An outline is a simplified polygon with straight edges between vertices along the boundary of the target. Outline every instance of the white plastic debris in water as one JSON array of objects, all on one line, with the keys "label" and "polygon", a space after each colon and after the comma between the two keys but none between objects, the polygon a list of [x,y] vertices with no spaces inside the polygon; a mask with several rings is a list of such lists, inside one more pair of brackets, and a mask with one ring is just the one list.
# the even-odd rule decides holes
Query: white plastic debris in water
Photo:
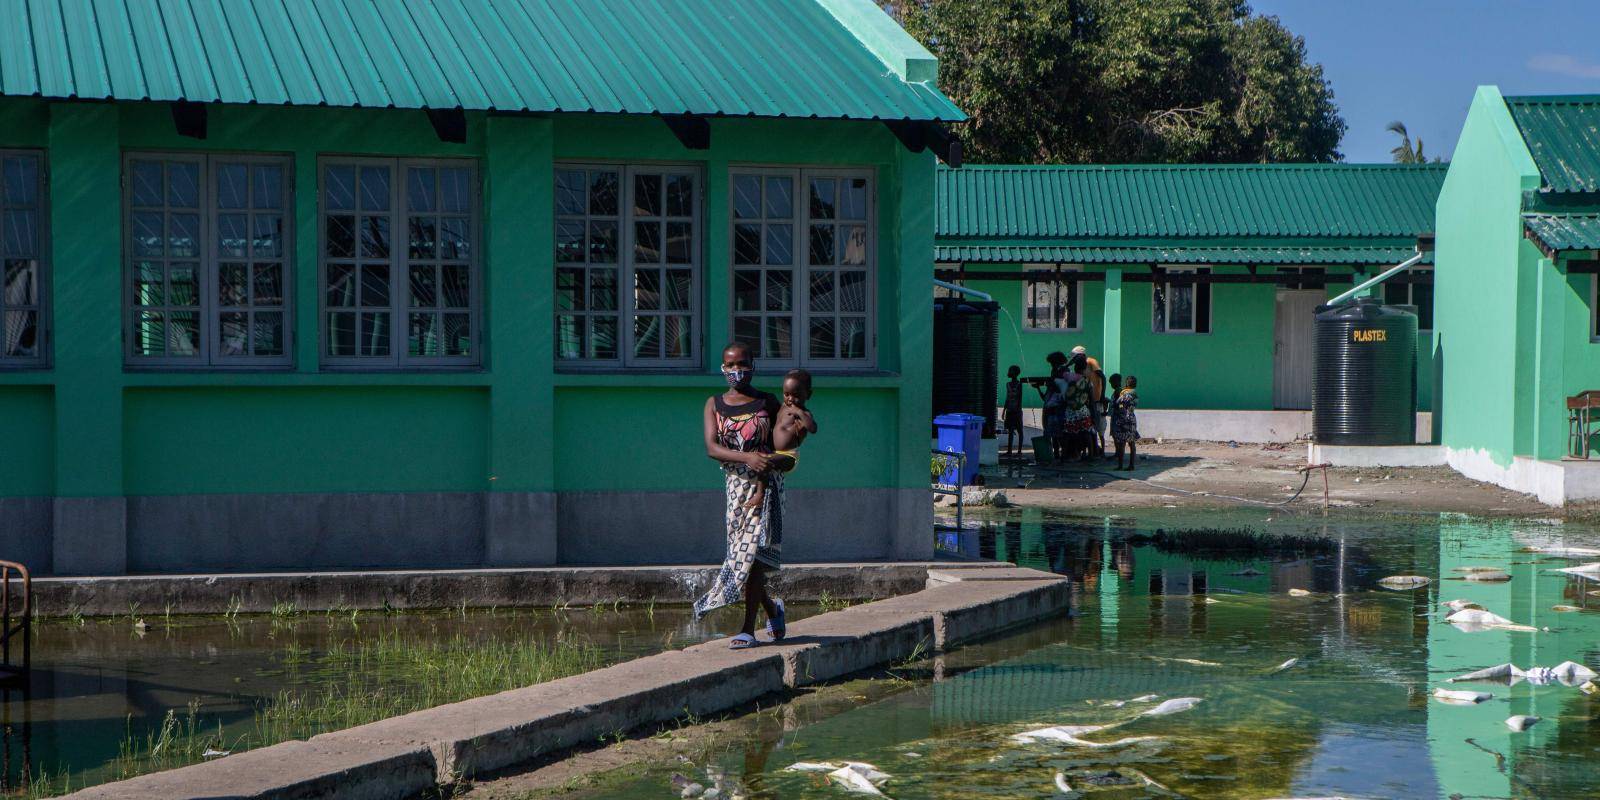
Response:
[{"label": "white plastic debris in water", "polygon": [[1541,721],[1541,717],[1525,715],[1515,715],[1506,719],[1505,723],[1507,727],[1514,731],[1524,731]]},{"label": "white plastic debris in water", "polygon": [[1469,691],[1451,690],[1440,688],[1434,691],[1433,696],[1444,702],[1458,704],[1474,704],[1491,699],[1493,695],[1489,693]]},{"label": "white plastic debris in water", "polygon": [[1532,631],[1536,629],[1531,626],[1517,624],[1486,610],[1480,609],[1463,609],[1453,613],[1446,617],[1446,621],[1464,632],[1480,632],[1485,630],[1494,629],[1521,631]]},{"label": "white plastic debris in water", "polygon": [[1058,771],[1055,776],[1055,785],[1060,792],[1068,794],[1075,794],[1074,790],[1067,781],[1065,775]]},{"label": "white plastic debris in water", "polygon": [[1424,576],[1410,575],[1397,575],[1383,578],[1378,581],[1379,585],[1384,588],[1397,591],[1414,589],[1428,586],[1431,582],[1430,578]]},{"label": "white plastic debris in water", "polygon": [[202,759],[209,759],[218,758],[230,755],[232,751],[223,751],[207,747],[202,754]]},{"label": "white plastic debris in water", "polygon": [[1308,596],[1312,593],[1304,589],[1296,588],[1292,588],[1288,590],[1288,595],[1298,597]]},{"label": "white plastic debris in water", "polygon": [[1529,548],[1532,552],[1551,557],[1567,559],[1579,559],[1600,557],[1600,549],[1583,547],[1550,546],[1546,547],[1537,547]]},{"label": "white plastic debris in water", "polygon": [[1600,562],[1593,562],[1571,567],[1563,568],[1556,570],[1559,572],[1587,576],[1593,576],[1600,577]]},{"label": "white plastic debris in water", "polygon": [[1272,673],[1279,673],[1291,669],[1299,663],[1299,658],[1291,658],[1269,671]]},{"label": "white plastic debris in water", "polygon": [[1577,685],[1599,677],[1596,672],[1583,665],[1570,661],[1565,661],[1554,667],[1547,668],[1541,667],[1530,668],[1527,672],[1527,677],[1530,682],[1539,683],[1559,682],[1567,686]]},{"label": "white plastic debris in water", "polygon": [[847,791],[855,793],[883,796],[878,786],[890,776],[875,770],[872,765],[856,762],[845,762],[845,766],[828,773],[828,777]]},{"label": "white plastic debris in water", "polygon": [[1163,716],[1190,710],[1201,702],[1201,698],[1191,697],[1185,697],[1171,699],[1163,702],[1154,708],[1142,712],[1141,716]]}]

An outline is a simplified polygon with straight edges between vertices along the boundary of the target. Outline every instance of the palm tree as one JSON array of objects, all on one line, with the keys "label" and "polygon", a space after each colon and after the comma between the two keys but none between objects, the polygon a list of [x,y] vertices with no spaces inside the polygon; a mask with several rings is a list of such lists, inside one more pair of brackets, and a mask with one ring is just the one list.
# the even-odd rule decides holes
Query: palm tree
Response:
[{"label": "palm tree", "polygon": [[[1403,164],[1419,164],[1428,162],[1423,149],[1423,143],[1420,138],[1416,140],[1414,149],[1406,126],[1401,121],[1392,121],[1385,129],[1401,136],[1401,142],[1391,150],[1393,162]],[[1440,161],[1436,156],[1434,162]]]}]

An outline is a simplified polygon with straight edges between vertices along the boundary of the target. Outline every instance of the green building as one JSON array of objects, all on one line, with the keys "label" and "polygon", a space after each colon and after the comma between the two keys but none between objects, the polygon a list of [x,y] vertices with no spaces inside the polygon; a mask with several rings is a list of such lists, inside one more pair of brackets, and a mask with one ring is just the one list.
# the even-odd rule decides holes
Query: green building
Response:
[{"label": "green building", "polygon": [[1495,87],[1477,89],[1438,203],[1438,346],[1442,361],[1441,438],[1448,462],[1465,475],[1536,495],[1549,504],[1600,497],[1600,465],[1561,460],[1569,454],[1567,397],[1600,387],[1600,326],[1595,291],[1600,232],[1600,96],[1503,97]]},{"label": "green building", "polygon": [[[1310,431],[1309,414],[1281,412],[1311,408],[1312,316],[1316,305],[1414,254],[1416,235],[1433,230],[1433,210],[1446,169],[1441,165],[1241,164],[1233,165],[970,166],[938,171],[937,276],[989,294],[1001,305],[999,366],[1020,365],[1025,375],[1044,375],[1046,354],[1082,344],[1107,372],[1140,376],[1141,429],[1146,435],[1249,440],[1288,439]],[[1420,319],[1419,410],[1431,409],[1432,271],[1425,266],[1386,283],[1387,301],[1418,305]]]},{"label": "green building", "polygon": [[815,410],[823,426],[791,481],[788,556],[799,560],[931,556],[926,441],[930,408],[934,152],[961,113],[935,87],[937,62],[868,0],[405,0],[90,3],[17,0],[0,10],[0,258],[0,555],[55,574],[376,567],[705,562],[720,557],[724,541],[720,474],[702,453],[701,406],[720,387],[719,350],[733,336],[759,344],[758,385],[773,389],[785,366],[817,372]]}]

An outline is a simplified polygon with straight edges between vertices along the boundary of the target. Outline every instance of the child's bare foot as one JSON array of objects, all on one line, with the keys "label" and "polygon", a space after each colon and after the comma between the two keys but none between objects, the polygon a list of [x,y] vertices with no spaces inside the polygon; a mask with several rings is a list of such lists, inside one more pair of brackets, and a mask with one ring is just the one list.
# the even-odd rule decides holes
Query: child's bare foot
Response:
[{"label": "child's bare foot", "polygon": [[748,509],[757,509],[761,507],[764,501],[765,493],[765,484],[759,485],[757,490],[750,500],[748,500],[743,506]]}]

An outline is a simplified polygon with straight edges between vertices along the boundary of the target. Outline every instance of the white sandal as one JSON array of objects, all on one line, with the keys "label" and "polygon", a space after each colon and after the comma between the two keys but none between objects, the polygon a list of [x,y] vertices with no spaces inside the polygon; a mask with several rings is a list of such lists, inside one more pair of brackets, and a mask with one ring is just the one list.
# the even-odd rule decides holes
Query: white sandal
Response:
[{"label": "white sandal", "polygon": [[744,633],[740,633],[731,638],[729,647],[734,650],[743,649],[747,649],[757,646],[759,643],[752,634]]}]

